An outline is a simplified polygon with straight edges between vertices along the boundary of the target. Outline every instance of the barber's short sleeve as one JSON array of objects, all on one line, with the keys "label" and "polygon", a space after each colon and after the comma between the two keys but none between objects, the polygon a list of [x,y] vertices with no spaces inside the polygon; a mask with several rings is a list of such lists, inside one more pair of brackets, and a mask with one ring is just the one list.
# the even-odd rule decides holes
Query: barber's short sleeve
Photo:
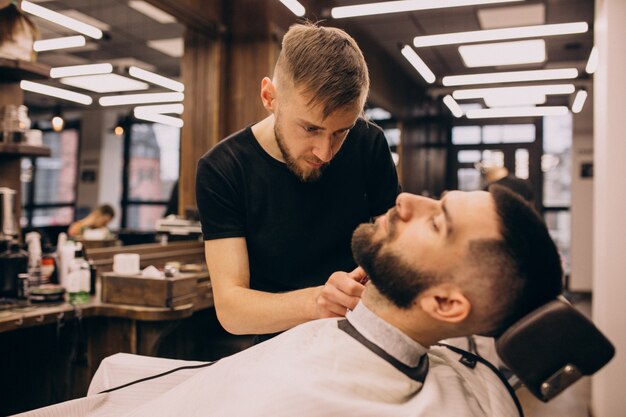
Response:
[{"label": "barber's short sleeve", "polygon": [[373,147],[372,146],[367,172],[366,170],[369,208],[371,217],[377,216],[382,214],[395,205],[395,201],[397,196],[401,191],[396,170],[387,141],[382,131],[377,126],[368,126],[374,136]]},{"label": "barber's short sleeve", "polygon": [[245,205],[243,193],[239,190],[235,167],[223,162],[218,163],[205,156],[198,163],[196,174],[196,198],[202,230],[204,240],[209,240],[233,237],[245,237]]}]

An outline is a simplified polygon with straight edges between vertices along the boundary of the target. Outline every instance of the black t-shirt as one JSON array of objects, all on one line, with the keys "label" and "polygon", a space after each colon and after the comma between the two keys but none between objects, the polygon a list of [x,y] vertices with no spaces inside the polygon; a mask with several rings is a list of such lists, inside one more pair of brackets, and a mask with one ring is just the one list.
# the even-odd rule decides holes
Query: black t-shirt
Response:
[{"label": "black t-shirt", "polygon": [[340,150],[316,182],[304,183],[281,162],[270,156],[260,145],[249,127],[230,136],[216,145],[200,159],[197,170],[196,195],[204,240],[234,237],[246,237],[250,271],[250,288],[264,291],[281,292],[323,284],[334,271],[351,271],[355,266],[351,252],[351,236],[357,226],[384,212],[394,205],[399,189],[397,175],[385,137],[379,128],[360,119],[348,135]]}]

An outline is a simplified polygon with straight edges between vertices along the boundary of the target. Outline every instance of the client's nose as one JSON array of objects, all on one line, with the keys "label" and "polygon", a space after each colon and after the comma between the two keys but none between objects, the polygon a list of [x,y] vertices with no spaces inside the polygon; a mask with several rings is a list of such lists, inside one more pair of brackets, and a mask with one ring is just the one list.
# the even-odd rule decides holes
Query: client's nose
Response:
[{"label": "client's nose", "polygon": [[400,218],[404,221],[408,221],[413,217],[427,212],[436,206],[436,201],[429,198],[408,193],[400,193],[396,200],[396,209]]}]

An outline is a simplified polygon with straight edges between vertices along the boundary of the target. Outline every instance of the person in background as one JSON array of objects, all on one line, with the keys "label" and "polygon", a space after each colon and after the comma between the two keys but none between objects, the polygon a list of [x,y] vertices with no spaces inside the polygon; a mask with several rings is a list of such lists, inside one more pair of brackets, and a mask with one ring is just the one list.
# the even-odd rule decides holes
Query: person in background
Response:
[{"label": "person in background", "polygon": [[97,229],[106,227],[109,222],[115,217],[115,211],[111,205],[104,204],[101,205],[84,218],[77,221],[71,224],[68,229],[68,236],[73,237],[78,237],[82,235],[85,229]]},{"label": "person in background", "polygon": [[397,175],[388,145],[382,130],[361,117],[369,89],[369,77],[366,63],[356,41],[342,30],[310,24],[298,24],[291,27],[284,37],[272,79],[265,77],[261,83],[260,99],[270,116],[220,142],[201,158],[197,167],[196,196],[205,244],[206,261],[211,277],[217,315],[224,329],[235,334],[273,334],[313,319],[344,316],[347,310],[355,307],[364,288],[365,275],[357,269],[350,251],[350,240],[354,228],[391,208],[399,191]]}]

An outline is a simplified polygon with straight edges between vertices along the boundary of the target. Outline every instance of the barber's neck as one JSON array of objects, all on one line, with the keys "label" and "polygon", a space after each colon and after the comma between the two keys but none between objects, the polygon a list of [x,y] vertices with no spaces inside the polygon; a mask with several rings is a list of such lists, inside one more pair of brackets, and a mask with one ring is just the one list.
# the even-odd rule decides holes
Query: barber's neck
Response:
[{"label": "barber's neck", "polygon": [[415,303],[408,308],[404,309],[396,306],[378,291],[374,285],[370,282],[367,286],[362,296],[362,301],[368,309],[385,321],[398,329],[425,348],[429,348],[432,345],[444,339],[457,336],[454,330],[442,323],[435,320],[427,314]]}]

